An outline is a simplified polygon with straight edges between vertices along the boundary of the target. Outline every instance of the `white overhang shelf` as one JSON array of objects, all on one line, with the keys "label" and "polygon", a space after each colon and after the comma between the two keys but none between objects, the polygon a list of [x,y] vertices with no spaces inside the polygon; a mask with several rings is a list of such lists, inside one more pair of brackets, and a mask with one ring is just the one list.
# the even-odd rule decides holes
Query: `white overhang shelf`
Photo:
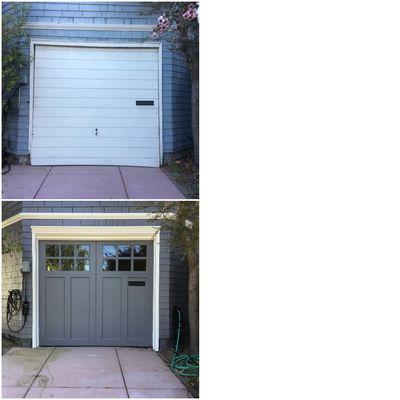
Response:
[{"label": "white overhang shelf", "polygon": [[7,219],[2,222],[2,228],[4,228],[22,220],[36,220],[40,219],[61,220],[69,219],[80,220],[88,220],[86,219],[95,220],[146,220],[169,219],[175,219],[175,213],[162,213],[164,214],[156,213],[71,213],[43,213],[37,212],[29,213],[21,212]]},{"label": "white overhang shelf", "polygon": [[24,24],[24,28],[29,29],[50,29],[73,30],[85,30],[116,31],[131,31],[152,32],[155,25],[147,24],[94,24],[96,23],[88,24],[60,23],[52,23],[32,22]]}]

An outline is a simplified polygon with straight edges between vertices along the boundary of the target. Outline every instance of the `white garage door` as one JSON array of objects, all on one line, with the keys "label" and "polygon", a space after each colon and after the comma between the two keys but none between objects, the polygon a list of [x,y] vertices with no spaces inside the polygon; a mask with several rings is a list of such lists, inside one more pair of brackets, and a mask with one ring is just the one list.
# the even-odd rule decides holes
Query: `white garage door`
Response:
[{"label": "white garage door", "polygon": [[34,96],[31,150],[31,165],[125,165],[158,167],[160,163],[159,114],[158,50],[146,48],[112,48],[78,47],[36,45],[34,65]]}]

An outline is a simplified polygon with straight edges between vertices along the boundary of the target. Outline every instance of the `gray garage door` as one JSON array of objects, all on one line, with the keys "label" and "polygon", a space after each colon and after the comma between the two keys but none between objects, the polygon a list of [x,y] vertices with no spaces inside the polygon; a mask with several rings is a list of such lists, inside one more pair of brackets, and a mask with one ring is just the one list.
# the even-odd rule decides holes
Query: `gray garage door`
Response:
[{"label": "gray garage door", "polygon": [[146,347],[152,345],[152,292],[153,250],[151,242],[50,242],[40,242],[40,280],[39,285],[40,321],[39,328],[41,345],[95,346],[141,346]]}]

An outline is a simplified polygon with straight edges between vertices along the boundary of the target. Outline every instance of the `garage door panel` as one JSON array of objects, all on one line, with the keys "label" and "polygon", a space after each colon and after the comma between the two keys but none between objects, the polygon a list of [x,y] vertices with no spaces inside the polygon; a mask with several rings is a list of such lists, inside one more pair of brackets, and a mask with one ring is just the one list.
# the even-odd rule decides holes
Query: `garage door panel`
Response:
[{"label": "garage door panel", "polygon": [[148,89],[158,90],[158,80],[121,79],[105,79],[67,78],[37,78],[35,81],[36,88],[55,88],[59,89],[63,88],[92,89]]},{"label": "garage door panel", "polygon": [[146,159],[132,156],[123,158],[122,157],[114,156],[112,158],[108,157],[102,157],[90,156],[89,154],[85,157],[53,157],[49,156],[45,157],[37,157],[33,158],[31,164],[34,166],[42,166],[65,165],[98,165],[103,166],[112,165],[129,166],[152,167],[159,167],[159,158],[150,158]]},{"label": "garage door panel", "polygon": [[36,128],[46,127],[81,128],[89,128],[94,130],[96,127],[99,131],[103,128],[144,128],[158,128],[158,121],[153,119],[145,118],[108,118],[72,117],[49,118],[47,117],[35,117],[34,132],[36,132]]},{"label": "garage door panel", "polygon": [[51,68],[36,68],[35,75],[36,78],[54,78],[71,79],[75,78],[80,79],[130,79],[153,80],[158,79],[158,70],[138,70],[134,71],[130,70],[113,70],[91,69],[73,69]]},{"label": "garage door panel", "polygon": [[62,91],[57,88],[35,88],[35,98],[45,97],[50,98],[82,98],[109,99],[119,99],[152,100],[158,98],[158,90],[148,89],[128,89],[124,90],[114,89],[103,89],[105,88],[92,89],[88,88],[80,89],[63,88]]},{"label": "garage door panel", "polygon": [[[159,166],[160,162],[159,114],[158,49],[142,49],[100,48],[65,46],[35,46],[35,71],[34,88],[33,129],[31,147],[31,161],[33,165],[108,165]],[[138,100],[152,101],[150,105],[137,105]],[[114,142],[102,138],[113,138]]]},{"label": "garage door panel", "polygon": [[128,138],[124,137],[120,138],[113,137],[105,138],[106,137],[98,138],[91,136],[93,137],[81,138],[79,140],[79,146],[75,138],[41,138],[36,140],[35,150],[42,148],[59,148],[63,145],[63,148],[73,148],[82,146],[88,148],[100,148],[104,147],[111,148],[118,147],[119,143],[123,147],[134,149],[137,148],[149,148],[151,149],[158,144],[158,138]]},{"label": "garage door panel", "polygon": [[70,335],[71,339],[90,339],[91,335],[91,326],[92,298],[91,278],[87,276],[85,277],[70,277]]},{"label": "garage door panel", "polygon": [[118,70],[127,71],[125,70],[134,71],[158,71],[158,62],[150,61],[118,61],[118,62],[109,60],[103,61],[82,60],[80,59],[73,60],[65,59],[60,60],[52,59],[43,59],[37,58],[35,61],[35,67],[40,68],[50,68],[73,69],[82,68],[82,69],[105,70],[110,70],[114,71]]},{"label": "garage door panel", "polygon": [[[36,143],[40,143],[44,140],[48,140],[51,138],[57,139],[58,138],[82,138],[93,137],[93,130],[86,128],[75,128],[67,133],[65,132],[65,128],[61,127],[40,127],[40,136],[34,139],[36,148]],[[97,137],[98,139],[103,138],[147,138],[152,139],[156,138],[158,144],[158,128],[142,128],[140,129],[124,128],[119,127],[117,132],[113,127],[109,128],[102,128],[101,135]]]},{"label": "garage door panel", "polygon": [[[94,99],[76,98],[46,98],[42,97],[35,99],[35,110],[43,108],[53,109],[54,108],[68,108],[89,109],[93,108],[114,109],[127,109],[132,110],[135,106],[137,108],[135,99],[125,100],[127,99],[96,99],[94,102]],[[154,106],[144,106],[139,109],[144,111],[152,109],[156,109],[158,114],[158,102],[156,98],[152,99],[144,99],[146,100],[154,100]]]},{"label": "garage door panel", "polygon": [[158,110],[154,107],[150,106],[145,109],[138,109],[140,106],[136,106],[134,101],[126,101],[125,105],[129,104],[132,107],[120,108],[105,108],[100,107],[96,108],[94,107],[88,108],[68,107],[50,108],[35,106],[35,117],[46,117],[50,118],[61,117],[102,117],[107,118],[111,117],[118,118],[148,118],[153,120],[158,118]]},{"label": "garage door panel", "polygon": [[45,303],[44,311],[46,316],[44,326],[44,334],[47,339],[63,339],[65,336],[65,317],[66,317],[64,304],[65,304],[65,277],[45,277]]},{"label": "garage door panel", "polygon": [[100,277],[99,279],[101,283],[97,286],[102,289],[99,293],[100,302],[98,311],[98,321],[102,323],[98,328],[98,337],[101,341],[105,341],[109,340],[113,341],[117,341],[121,340],[122,334],[122,281],[120,277]]},{"label": "garage door panel", "polygon": [[[108,157],[110,153],[115,150],[120,158],[127,158],[132,157],[132,154],[139,158],[152,158],[152,148],[137,148],[133,147],[129,148],[122,146],[118,147],[116,144],[112,147],[108,148],[96,148],[94,153],[96,157]],[[70,148],[66,147],[62,148],[55,148],[57,147],[51,149],[51,153],[53,157],[81,157],[83,158],[92,156],[87,149],[78,147]],[[49,148],[35,148],[35,157],[45,157],[49,152]]]},{"label": "garage door panel", "polygon": [[148,304],[148,296],[149,284],[145,279],[135,278],[130,278],[128,281],[127,302],[128,308],[127,312],[128,316],[127,332],[128,340],[136,341],[136,345],[140,345],[140,341],[142,341],[143,345],[148,341],[149,323],[150,323],[149,316],[149,310],[147,310]]},{"label": "garage door panel", "polygon": [[78,60],[98,60],[105,61],[109,60],[118,61],[157,61],[157,51],[153,48],[149,49],[143,48],[135,48],[134,53],[128,49],[110,48],[107,49],[107,53],[105,53],[103,48],[74,47],[60,46],[62,47],[50,46],[39,46],[36,53],[36,57],[39,59],[55,59],[59,60],[63,59]]}]

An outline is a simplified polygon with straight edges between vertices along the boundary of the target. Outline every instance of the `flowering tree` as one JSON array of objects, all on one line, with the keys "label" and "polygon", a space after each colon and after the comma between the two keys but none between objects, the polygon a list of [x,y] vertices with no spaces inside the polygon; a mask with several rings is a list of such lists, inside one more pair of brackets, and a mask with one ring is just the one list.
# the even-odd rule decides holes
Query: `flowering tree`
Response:
[{"label": "flowering tree", "polygon": [[[172,244],[182,250],[187,262],[188,272],[188,309],[190,340],[190,349],[192,353],[198,354],[199,346],[199,203],[196,201],[182,201],[178,202],[164,202],[156,203],[158,210],[158,217],[164,216],[161,220],[157,218],[157,223],[160,223],[171,232],[171,236]],[[173,213],[174,217],[165,218],[169,213]]]},{"label": "flowering tree", "polygon": [[191,106],[192,114],[192,130],[194,149],[195,162],[199,163],[199,28],[198,13],[199,5],[195,2],[176,2],[172,3],[160,2],[155,2],[150,6],[152,10],[161,13],[158,19],[158,22],[153,31],[152,36],[157,38],[167,33],[166,37],[170,39],[172,49],[177,51],[182,54],[191,72],[192,84]]}]

